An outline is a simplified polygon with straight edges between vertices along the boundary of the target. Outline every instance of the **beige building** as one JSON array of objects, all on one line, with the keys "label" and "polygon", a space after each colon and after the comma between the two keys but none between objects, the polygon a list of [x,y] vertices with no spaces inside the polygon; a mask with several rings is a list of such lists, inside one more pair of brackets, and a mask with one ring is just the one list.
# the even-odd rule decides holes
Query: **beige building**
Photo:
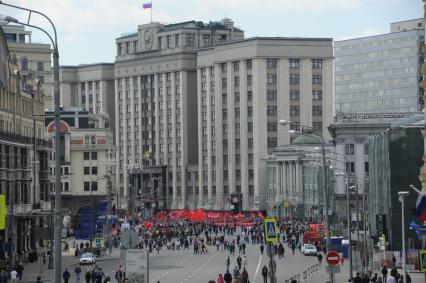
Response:
[{"label": "beige building", "polygon": [[75,66],[60,66],[60,84],[61,103],[64,110],[68,110],[74,107],[80,107],[84,110],[95,115],[96,123],[95,127],[109,127],[114,131],[114,116],[115,112],[114,107],[114,64],[110,63],[99,63],[95,64],[86,64]]},{"label": "beige building", "polygon": [[[27,90],[21,89],[21,82],[24,78],[21,74],[8,47],[5,35],[0,26],[0,172],[0,194],[6,196],[7,211],[6,218],[6,230],[0,230],[0,261],[12,256],[16,259],[19,253],[23,258],[32,259],[38,246],[38,242],[41,238],[38,229],[48,223],[51,206],[50,197],[51,188],[48,163],[52,145],[44,140],[44,128],[42,115],[44,111],[44,96],[42,87],[34,80],[26,80]],[[13,248],[9,250],[5,246],[11,247],[10,243],[13,243]]]},{"label": "beige building", "polygon": [[[117,185],[120,189],[120,194],[128,199],[151,193],[155,186],[151,181],[153,177],[158,179],[161,185],[160,194],[155,197],[160,208],[180,208],[189,207],[193,203],[187,197],[187,191],[196,191],[197,173],[198,152],[197,119],[197,49],[244,38],[244,32],[234,27],[231,19],[225,19],[221,22],[213,22],[207,23],[192,21],[167,25],[156,23],[140,25],[137,32],[116,39],[117,51],[115,66],[115,106],[117,158],[120,163],[117,169]],[[135,205],[142,206],[142,201]],[[166,172],[161,171],[165,166]]]},{"label": "beige building", "polygon": [[[69,111],[61,111],[61,118],[61,187],[63,207],[70,210],[74,214],[80,206],[89,204],[91,200],[97,201],[101,200],[106,202],[107,190],[107,183],[109,177],[113,178],[109,172],[110,161],[107,160],[113,154],[114,150],[112,132],[109,128],[105,128],[95,127],[96,120],[96,116],[85,111],[80,108],[70,108]],[[45,112],[46,118],[46,138],[54,138],[54,125],[53,112]],[[50,165],[52,176],[54,176],[54,162],[52,161]]]},{"label": "beige building", "polygon": [[242,210],[256,210],[264,208],[265,193],[265,165],[263,161],[273,152],[278,145],[285,145],[290,143],[289,126],[279,126],[279,119],[292,120],[291,130],[300,130],[300,125],[309,126],[323,133],[326,142],[330,139],[327,129],[332,120],[333,66],[333,58],[332,39],[286,38],[251,38],[217,45],[199,51],[197,59],[198,117],[198,149],[199,183],[198,192],[192,195],[193,201],[197,201],[199,207],[222,210],[230,207],[230,196],[236,194],[242,196]]},{"label": "beige building", "polygon": [[50,44],[34,43],[32,42],[32,31],[26,31],[24,26],[14,25],[3,25],[2,27],[4,31],[10,54],[12,60],[19,68],[22,77],[21,84],[22,89],[26,89],[32,79],[38,79],[44,91],[44,108],[53,109],[53,74],[51,66],[51,55],[52,51]]}]

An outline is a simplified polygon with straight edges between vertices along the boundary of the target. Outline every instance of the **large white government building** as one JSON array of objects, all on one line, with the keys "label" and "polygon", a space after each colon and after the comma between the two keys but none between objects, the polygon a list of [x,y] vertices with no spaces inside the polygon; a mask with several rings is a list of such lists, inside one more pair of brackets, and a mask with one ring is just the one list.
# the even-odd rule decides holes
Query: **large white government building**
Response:
[{"label": "large white government building", "polygon": [[254,38],[244,39],[244,32],[236,27],[229,18],[219,22],[204,23],[193,21],[167,25],[156,23],[138,26],[138,32],[117,38],[117,53],[114,72],[115,80],[115,112],[117,159],[121,163],[117,167],[117,185],[122,196],[132,199],[139,196],[146,202],[152,202],[153,197],[160,200],[154,205],[170,208],[191,208],[202,207],[208,209],[227,210],[231,208],[230,195],[240,195],[243,210],[255,210],[263,208],[265,165],[263,161],[278,145],[290,143],[289,126],[278,126],[279,119],[293,120],[292,129],[298,130],[301,125],[307,125],[324,132],[325,140],[330,139],[326,129],[332,118],[332,39],[286,38]]}]

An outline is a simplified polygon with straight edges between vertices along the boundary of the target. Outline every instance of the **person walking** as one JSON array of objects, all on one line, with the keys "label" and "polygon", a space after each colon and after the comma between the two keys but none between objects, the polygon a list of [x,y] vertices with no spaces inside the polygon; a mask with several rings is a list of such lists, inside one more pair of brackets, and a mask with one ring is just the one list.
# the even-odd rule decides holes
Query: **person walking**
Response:
[{"label": "person walking", "polygon": [[21,264],[18,264],[18,266],[16,270],[18,274],[18,277],[19,281],[22,281],[23,271],[24,269],[23,264],[19,263]]},{"label": "person walking", "polygon": [[68,283],[70,276],[70,274],[68,270],[67,269],[66,267],[62,275],[64,282],[64,283]]},{"label": "person walking", "polygon": [[91,279],[91,274],[89,270],[87,268],[85,275],[85,279],[86,283],[90,283]]},{"label": "person walking", "polygon": [[397,283],[396,279],[397,273],[398,272],[394,269],[392,269],[389,277],[387,278],[386,283]]},{"label": "person walking", "polygon": [[225,282],[226,283],[232,283],[232,276],[230,272],[229,271],[228,269],[224,275],[224,278],[223,278]]},{"label": "person walking", "polygon": [[36,283],[43,283],[40,276],[39,275],[36,279]]},{"label": "person walking", "polygon": [[243,269],[246,269],[247,265],[247,258],[244,254],[244,256],[242,260],[242,265]]},{"label": "person walking", "polygon": [[268,277],[268,269],[266,265],[264,265],[261,272],[263,278],[263,282],[266,283],[267,283]]},{"label": "person walking", "polygon": [[17,273],[16,269],[13,269],[10,273],[11,283],[16,283],[17,281],[18,275],[18,271]]},{"label": "person walking", "polygon": [[77,266],[74,271],[74,272],[76,276],[76,283],[79,283],[80,282],[80,278],[81,268],[78,266]]},{"label": "person walking", "polygon": [[359,273],[356,273],[356,277],[354,277],[354,283],[362,283],[362,280]]},{"label": "person walking", "polygon": [[384,282],[388,281],[387,280],[387,276],[388,272],[386,265],[383,265],[381,272],[382,273],[383,281]]},{"label": "person walking", "polygon": [[323,258],[322,253],[318,253],[317,256],[318,262],[320,267],[322,264],[322,260]]},{"label": "person walking", "polygon": [[46,265],[46,254],[44,251],[42,256],[43,264],[44,265]]},{"label": "person walking", "polygon": [[218,279],[217,278],[217,283],[224,283],[224,280],[221,273],[220,272]]},{"label": "person walking", "polygon": [[249,278],[247,270],[244,268],[242,274],[241,273],[242,283],[249,283]]},{"label": "person walking", "polygon": [[262,256],[263,256],[264,250],[264,245],[263,242],[260,246],[260,251]]}]

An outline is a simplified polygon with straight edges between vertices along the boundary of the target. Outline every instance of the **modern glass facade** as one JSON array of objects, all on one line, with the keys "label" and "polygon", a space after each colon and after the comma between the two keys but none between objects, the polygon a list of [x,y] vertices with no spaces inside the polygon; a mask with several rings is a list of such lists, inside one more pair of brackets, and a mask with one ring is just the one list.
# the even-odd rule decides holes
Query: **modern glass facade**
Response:
[{"label": "modern glass facade", "polygon": [[412,30],[399,32],[335,42],[335,62],[335,114],[340,112],[347,113],[398,112],[419,112],[423,107],[423,94],[418,85],[421,62],[423,62],[423,54],[420,47],[424,39],[424,30]]},{"label": "modern glass facade", "polygon": [[420,189],[421,185],[419,179],[420,169],[423,164],[423,138],[420,128],[396,128],[390,129],[379,135],[371,136],[369,144],[370,167],[369,204],[372,235],[377,235],[379,228],[376,222],[376,215],[386,215],[387,229],[385,233],[391,249],[396,250],[401,250],[401,205],[398,199],[398,191],[409,191],[410,193],[405,199],[405,218],[407,239],[412,238],[415,243],[420,244],[416,242],[416,236],[414,232],[408,229],[408,224],[412,221],[419,223],[415,213],[417,194],[409,187],[412,185]]}]

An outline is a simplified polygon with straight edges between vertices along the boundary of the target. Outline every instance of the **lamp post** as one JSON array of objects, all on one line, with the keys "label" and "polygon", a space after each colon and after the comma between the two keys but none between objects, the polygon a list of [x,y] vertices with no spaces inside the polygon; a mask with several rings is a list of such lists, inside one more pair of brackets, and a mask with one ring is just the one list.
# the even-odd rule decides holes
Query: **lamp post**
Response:
[{"label": "lamp post", "polygon": [[[23,23],[14,18],[6,16],[3,20],[7,22],[11,22],[34,28],[40,30],[48,36],[53,46],[53,70],[54,68],[53,77],[54,99],[55,135],[55,197],[54,228],[54,282],[61,282],[61,236],[62,224],[60,211],[61,209],[61,182],[60,145],[60,100],[59,77],[59,57],[56,28],[51,19],[44,14],[38,11],[18,6],[5,3],[0,0],[0,5],[3,5],[25,11],[29,13],[27,23]],[[51,24],[54,34],[54,38],[45,30],[43,28],[36,26],[30,24],[30,20],[31,14],[37,14],[45,18]]]},{"label": "lamp post", "polygon": [[[327,252],[331,250],[330,231],[329,207],[329,197],[327,185],[326,180],[327,179],[325,149],[325,145],[324,140],[321,140],[315,136],[310,133],[306,133],[306,135],[303,131],[299,134],[303,135],[308,136],[316,140],[321,144],[322,164],[322,182],[324,193],[326,215],[326,244]],[[289,125],[293,122],[286,120],[280,120],[279,123],[281,125]],[[334,283],[334,277],[332,272],[330,272],[330,283]],[[312,131],[312,127],[304,126],[301,125],[302,129],[305,128]],[[289,133],[297,133],[293,130],[290,130]]]},{"label": "lamp post", "polygon": [[408,197],[409,192],[407,191],[400,191],[398,192],[399,200],[401,203],[401,209],[402,217],[401,215],[402,223],[401,231],[402,233],[402,254],[403,260],[402,258],[403,276],[403,283],[406,283],[406,259],[405,240],[405,221],[404,204],[404,200],[407,195]]}]

